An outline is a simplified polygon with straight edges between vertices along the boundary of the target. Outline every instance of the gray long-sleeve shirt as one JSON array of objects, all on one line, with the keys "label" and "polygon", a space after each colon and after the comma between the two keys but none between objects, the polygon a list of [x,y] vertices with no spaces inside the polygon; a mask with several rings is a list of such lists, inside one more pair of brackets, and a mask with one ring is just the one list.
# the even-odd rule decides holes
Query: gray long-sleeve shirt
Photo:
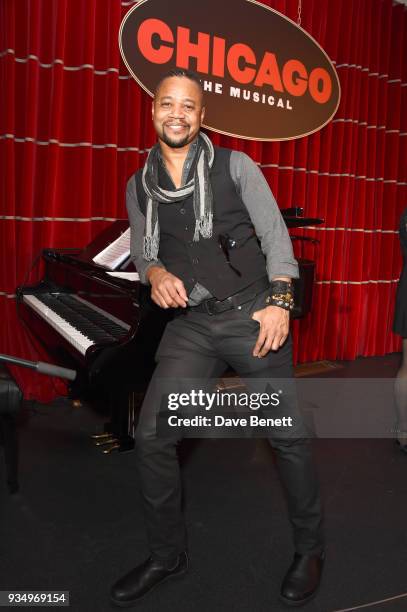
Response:
[{"label": "gray long-sleeve shirt", "polygon": [[[242,152],[232,151],[230,159],[230,169],[231,177],[243,202],[246,206],[257,236],[260,241],[262,251],[266,258],[266,266],[269,279],[281,276],[286,276],[292,278],[298,278],[298,265],[294,257],[291,241],[286,226],[274,197],[261,171],[249,156]],[[127,183],[126,202],[131,229],[131,258],[134,262],[143,284],[148,284],[146,273],[151,266],[166,266],[159,260],[148,261],[143,258],[143,240],[145,225],[145,216],[141,211],[138,201],[134,175]],[[212,296],[206,288],[197,283],[190,294],[188,303],[191,307]],[[181,184],[185,184],[196,148],[192,144],[184,164]]]}]

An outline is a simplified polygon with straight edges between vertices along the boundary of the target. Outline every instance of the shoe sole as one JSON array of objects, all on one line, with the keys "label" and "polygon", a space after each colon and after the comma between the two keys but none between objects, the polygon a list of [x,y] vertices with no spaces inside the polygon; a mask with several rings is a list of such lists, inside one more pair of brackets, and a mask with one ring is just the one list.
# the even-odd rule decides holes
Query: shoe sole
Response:
[{"label": "shoe sole", "polygon": [[183,577],[187,572],[189,568],[185,568],[185,569],[175,574],[171,574],[164,578],[158,583],[149,589],[146,593],[139,597],[135,599],[124,602],[115,599],[111,597],[110,600],[111,603],[118,607],[124,608],[133,606],[150,594],[153,590],[161,585],[167,581],[171,579],[175,579]]},{"label": "shoe sole", "polygon": [[316,597],[318,590],[319,586],[311,595],[304,599],[297,601],[290,600],[286,598],[281,595],[279,596],[279,600],[289,607],[299,607],[305,605],[310,602],[310,601]]}]

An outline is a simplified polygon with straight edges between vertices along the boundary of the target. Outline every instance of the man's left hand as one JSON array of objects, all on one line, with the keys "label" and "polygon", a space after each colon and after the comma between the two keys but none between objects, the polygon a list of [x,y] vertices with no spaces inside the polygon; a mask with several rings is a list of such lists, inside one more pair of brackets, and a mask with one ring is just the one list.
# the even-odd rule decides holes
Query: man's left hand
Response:
[{"label": "man's left hand", "polygon": [[264,308],[253,313],[252,318],[260,323],[260,332],[255,346],[253,352],[253,357],[265,357],[270,350],[276,351],[284,344],[289,332],[289,311],[277,306],[268,306]]}]

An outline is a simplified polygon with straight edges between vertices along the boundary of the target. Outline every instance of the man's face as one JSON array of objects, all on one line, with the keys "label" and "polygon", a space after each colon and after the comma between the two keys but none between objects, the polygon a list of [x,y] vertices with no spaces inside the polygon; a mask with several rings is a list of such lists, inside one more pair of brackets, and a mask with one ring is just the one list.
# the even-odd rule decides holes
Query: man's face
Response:
[{"label": "man's face", "polygon": [[198,85],[193,81],[185,77],[169,77],[162,82],[155,96],[152,108],[152,119],[159,139],[172,148],[180,148],[192,142],[197,135],[204,117],[204,110],[201,91]]}]

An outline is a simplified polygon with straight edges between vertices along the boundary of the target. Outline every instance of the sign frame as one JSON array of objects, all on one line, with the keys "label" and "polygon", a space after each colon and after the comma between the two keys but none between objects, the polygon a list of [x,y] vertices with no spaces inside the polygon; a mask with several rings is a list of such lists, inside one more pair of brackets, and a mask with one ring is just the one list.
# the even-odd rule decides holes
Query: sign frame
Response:
[{"label": "sign frame", "polygon": [[[275,14],[280,18],[284,19],[297,29],[315,45],[325,57],[327,61],[330,65],[336,77],[338,90],[338,98],[334,109],[326,121],[317,127],[299,135],[275,138],[243,135],[230,132],[202,123],[202,127],[211,131],[234,138],[240,138],[244,140],[248,140],[262,142],[280,142],[300,139],[306,137],[323,129],[327,124],[331,122],[337,111],[341,100],[341,86],[339,76],[333,63],[326,52],[318,42],[306,31],[296,23],[285,15],[274,9],[256,0],[243,0],[243,1],[257,6]],[[119,45],[121,56],[131,76],[150,97],[154,98],[154,93],[147,86],[142,83],[129,64],[125,55],[122,44],[122,34],[126,23],[131,14],[138,9],[142,5],[148,2],[153,3],[155,0],[140,0],[126,13],[121,22],[118,37]],[[200,72],[195,73],[201,78]]]}]

